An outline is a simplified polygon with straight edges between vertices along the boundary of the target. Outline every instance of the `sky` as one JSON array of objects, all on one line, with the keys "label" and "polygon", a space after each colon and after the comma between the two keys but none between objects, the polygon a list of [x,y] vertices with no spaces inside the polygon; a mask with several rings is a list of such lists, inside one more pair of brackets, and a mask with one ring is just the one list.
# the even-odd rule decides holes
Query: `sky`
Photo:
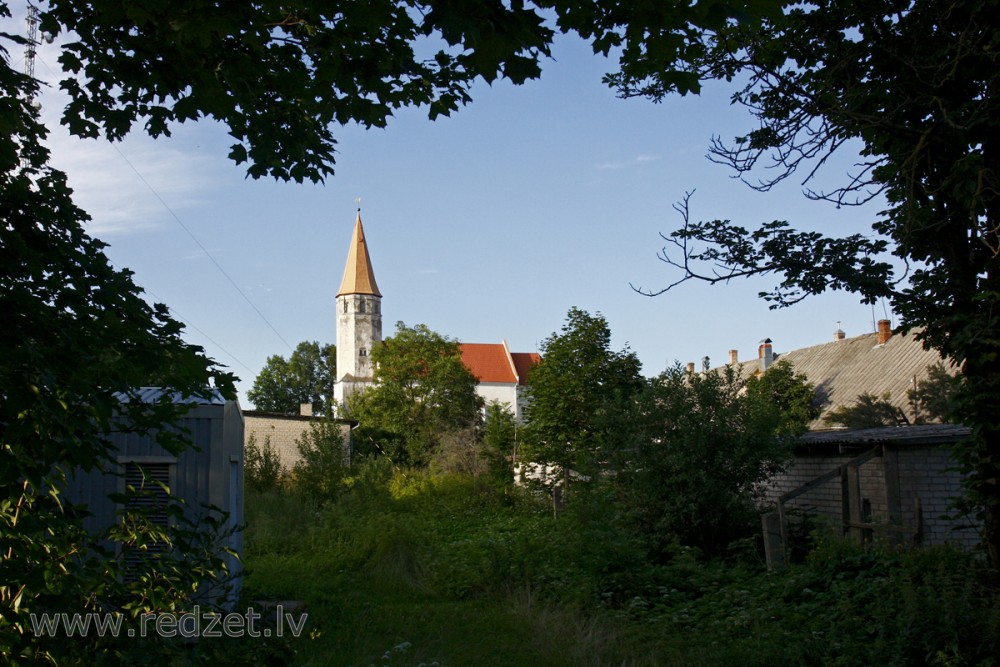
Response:
[{"label": "sky", "polygon": [[[793,177],[768,193],[756,192],[705,157],[713,135],[729,140],[755,127],[744,109],[730,105],[731,86],[711,85],[699,96],[671,96],[658,105],[643,99],[621,100],[600,80],[615,64],[592,54],[588,45],[575,37],[559,38],[539,80],[522,85],[476,83],[472,103],[449,118],[428,121],[425,109],[402,110],[385,129],[335,128],[339,143],[335,175],[324,183],[303,185],[245,178],[245,170],[226,159],[230,141],[223,127],[206,121],[174,127],[173,137],[152,140],[136,133],[118,144],[69,137],[57,124],[64,102],[54,84],[39,97],[55,165],[67,172],[78,203],[93,216],[87,231],[110,245],[106,251],[115,266],[133,271],[135,281],[186,325],[185,338],[240,377],[240,403],[249,408],[246,392],[270,355],[288,356],[298,341],[335,342],[334,298],[343,273],[358,199],[376,277],[383,296],[384,336],[390,336],[397,322],[419,324],[464,342],[507,342],[513,352],[533,352],[562,327],[571,306],[604,315],[612,331],[612,348],[634,350],[650,377],[676,362],[724,364],[732,348],[744,359],[754,358],[759,340],[771,337],[776,353],[827,342],[839,325],[850,337],[873,331],[873,310],[852,294],[826,293],[787,309],[773,310],[756,295],[778,283],[773,276],[712,286],[689,281],[657,297],[643,296],[633,288],[658,289],[678,280],[678,271],[657,259],[663,238],[683,222],[673,207],[689,191],[692,220],[729,219],[748,228],[772,220],[790,220],[795,227],[840,235],[868,231],[879,205],[842,209],[803,197],[801,183]],[[57,44],[40,47],[35,76],[52,84],[58,80]],[[819,185],[839,182],[856,156],[843,155],[822,173]],[[2,22],[4,30],[24,32],[23,14]],[[874,317],[886,315],[880,303]]]}]

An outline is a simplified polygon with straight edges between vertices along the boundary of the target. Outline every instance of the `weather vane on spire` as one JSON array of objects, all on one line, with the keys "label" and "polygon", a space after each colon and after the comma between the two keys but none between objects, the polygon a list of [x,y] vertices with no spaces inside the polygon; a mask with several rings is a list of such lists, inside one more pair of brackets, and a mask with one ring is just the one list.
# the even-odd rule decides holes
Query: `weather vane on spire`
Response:
[{"label": "weather vane on spire", "polygon": [[361,196],[356,196],[355,200],[357,207],[358,212],[360,212],[361,208]]}]

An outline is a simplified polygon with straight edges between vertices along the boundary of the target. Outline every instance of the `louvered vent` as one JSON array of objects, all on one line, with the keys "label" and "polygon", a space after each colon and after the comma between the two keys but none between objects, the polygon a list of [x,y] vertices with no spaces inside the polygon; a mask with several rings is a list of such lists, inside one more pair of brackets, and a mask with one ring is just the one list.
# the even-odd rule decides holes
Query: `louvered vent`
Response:
[{"label": "louvered vent", "polygon": [[[124,463],[127,500],[124,508],[127,522],[130,514],[141,513],[154,525],[166,527],[168,520],[167,508],[169,501],[168,493],[171,463],[139,463],[131,461]],[[121,553],[126,580],[135,580],[142,568],[143,563],[156,558],[169,550],[166,542],[159,540],[142,546],[134,545],[125,545]]]}]

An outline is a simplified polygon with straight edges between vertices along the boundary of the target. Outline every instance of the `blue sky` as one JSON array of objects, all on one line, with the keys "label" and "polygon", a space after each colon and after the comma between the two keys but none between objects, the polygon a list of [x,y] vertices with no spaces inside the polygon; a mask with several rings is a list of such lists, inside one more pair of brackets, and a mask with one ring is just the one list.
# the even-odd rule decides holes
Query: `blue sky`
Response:
[{"label": "blue sky", "polygon": [[[186,337],[241,377],[241,401],[269,354],[287,354],[299,340],[335,341],[333,301],[342,274],[359,195],[372,260],[383,298],[386,336],[398,321],[421,324],[465,342],[508,342],[513,351],[533,351],[562,324],[570,306],[604,314],[611,328],[616,350],[627,345],[639,355],[647,375],[654,375],[675,361],[725,363],[728,349],[739,349],[741,359],[755,356],[758,340],[770,336],[777,352],[830,341],[838,321],[849,336],[872,331],[872,309],[850,294],[826,294],[775,312],[755,295],[777,282],[769,277],[714,287],[690,282],[654,299],[639,295],[629,285],[658,289],[679,277],[655,256],[663,244],[659,236],[681,224],[672,206],[690,189],[693,219],[728,218],[746,226],[777,219],[836,234],[866,232],[879,206],[845,209],[807,200],[794,178],[768,194],[756,193],[704,157],[713,134],[729,139],[754,127],[744,110],[729,105],[730,87],[713,85],[700,96],[672,97],[657,105],[645,100],[619,100],[599,80],[613,65],[597,57],[577,38],[560,38],[540,80],[519,87],[504,83],[474,86],[473,103],[450,118],[429,122],[423,110],[403,110],[384,130],[340,127],[337,174],[322,185],[303,185],[247,180],[242,169],[226,159],[228,140],[224,128],[207,122],[177,127],[173,138],[153,141],[136,135],[117,145],[74,139],[55,129],[50,141],[56,164],[66,170],[81,205],[94,217],[88,231],[111,245],[106,251],[116,266],[134,271],[136,281],[189,325]],[[35,70],[40,79],[56,81],[56,47],[43,46]],[[43,114],[53,128],[63,102],[53,89],[42,95]],[[851,163],[844,155],[825,175],[834,183]],[[215,265],[220,265],[254,305],[250,305]],[[210,252],[210,260],[184,227]],[[21,19],[4,28],[21,30]]]}]

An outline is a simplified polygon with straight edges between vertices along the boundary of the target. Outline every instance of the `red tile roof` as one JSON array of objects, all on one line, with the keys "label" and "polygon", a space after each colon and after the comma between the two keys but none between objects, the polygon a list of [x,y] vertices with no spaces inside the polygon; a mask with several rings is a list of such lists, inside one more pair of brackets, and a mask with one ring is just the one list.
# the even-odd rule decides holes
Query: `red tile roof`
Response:
[{"label": "red tile roof", "polygon": [[526,384],[532,368],[541,358],[538,353],[510,353],[505,341],[499,344],[461,343],[460,348],[463,362],[476,378],[480,382],[511,383]]},{"label": "red tile roof", "polygon": [[460,346],[463,362],[479,382],[517,383],[513,365],[504,344],[488,344],[462,343]]},{"label": "red tile roof", "polygon": [[527,384],[528,378],[534,365],[538,363],[541,359],[540,353],[511,353],[511,357],[518,376],[519,384],[523,385]]}]

